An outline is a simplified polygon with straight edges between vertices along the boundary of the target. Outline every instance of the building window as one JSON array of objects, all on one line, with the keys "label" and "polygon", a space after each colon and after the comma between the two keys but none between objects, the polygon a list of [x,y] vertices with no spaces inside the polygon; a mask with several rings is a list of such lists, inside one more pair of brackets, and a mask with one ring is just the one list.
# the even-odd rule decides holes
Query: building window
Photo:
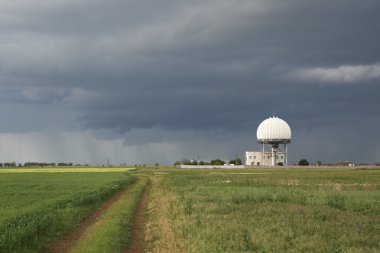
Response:
[{"label": "building window", "polygon": [[252,156],[249,156],[249,159],[252,159]]},{"label": "building window", "polygon": [[254,159],[256,159],[256,156],[254,156]]},{"label": "building window", "polygon": [[281,159],[283,159],[283,156],[281,156]]}]

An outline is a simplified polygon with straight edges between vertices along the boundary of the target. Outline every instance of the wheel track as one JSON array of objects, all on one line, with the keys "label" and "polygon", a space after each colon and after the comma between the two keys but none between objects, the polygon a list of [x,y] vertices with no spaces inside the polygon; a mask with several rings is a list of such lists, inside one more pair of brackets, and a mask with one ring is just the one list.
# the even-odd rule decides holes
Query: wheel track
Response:
[{"label": "wheel track", "polygon": [[132,239],[130,244],[126,250],[125,249],[124,253],[144,253],[145,239],[145,213],[149,195],[148,193],[149,191],[149,182],[148,184],[143,191],[138,205],[136,211],[133,226],[132,235]]},{"label": "wheel track", "polygon": [[81,237],[91,225],[92,225],[105,213],[110,206],[116,202],[128,191],[138,183],[139,179],[137,179],[135,183],[129,185],[124,189],[116,193],[108,200],[99,206],[97,210],[93,213],[85,218],[77,227],[64,238],[53,242],[43,249],[40,253],[66,253],[70,251],[70,249],[74,247]]}]

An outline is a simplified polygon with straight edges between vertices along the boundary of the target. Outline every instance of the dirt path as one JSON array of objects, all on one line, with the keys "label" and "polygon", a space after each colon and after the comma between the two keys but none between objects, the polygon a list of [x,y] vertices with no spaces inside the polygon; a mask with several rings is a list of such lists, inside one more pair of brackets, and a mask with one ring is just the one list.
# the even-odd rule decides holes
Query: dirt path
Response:
[{"label": "dirt path", "polygon": [[143,192],[139,203],[136,211],[132,234],[132,241],[128,248],[123,252],[125,253],[144,253],[145,231],[145,214],[146,208],[148,201],[148,193],[149,189],[150,185],[146,186]]},{"label": "dirt path", "polygon": [[89,216],[76,227],[69,235],[62,239],[54,242],[46,247],[42,252],[57,253],[65,253],[69,251],[77,242],[81,236],[87,229],[89,227],[96,222],[99,217],[101,217],[110,206],[122,197],[122,195],[126,193],[129,189],[133,187],[136,183],[135,183],[128,186],[124,189],[118,192],[100,206],[99,206],[97,210]]}]

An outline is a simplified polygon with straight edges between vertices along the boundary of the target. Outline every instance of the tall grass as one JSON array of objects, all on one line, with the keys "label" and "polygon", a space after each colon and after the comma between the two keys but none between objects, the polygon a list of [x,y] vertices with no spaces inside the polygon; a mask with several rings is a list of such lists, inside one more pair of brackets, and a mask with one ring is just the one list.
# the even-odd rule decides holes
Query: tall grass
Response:
[{"label": "tall grass", "polygon": [[70,230],[100,204],[104,200],[123,187],[134,182],[135,178],[124,173],[66,173],[62,174],[42,173],[34,173],[22,174],[18,173],[16,174],[1,174],[0,181],[0,200],[1,204],[0,209],[0,252],[34,252],[45,245],[48,241],[61,236]]},{"label": "tall grass", "polygon": [[[166,218],[170,220],[178,247],[188,252],[380,252],[380,171],[328,170],[296,170],[192,171],[173,171],[168,174],[154,175],[158,182],[152,191],[162,191],[162,198],[170,203]],[[153,242],[150,247],[153,253],[158,242]]]}]

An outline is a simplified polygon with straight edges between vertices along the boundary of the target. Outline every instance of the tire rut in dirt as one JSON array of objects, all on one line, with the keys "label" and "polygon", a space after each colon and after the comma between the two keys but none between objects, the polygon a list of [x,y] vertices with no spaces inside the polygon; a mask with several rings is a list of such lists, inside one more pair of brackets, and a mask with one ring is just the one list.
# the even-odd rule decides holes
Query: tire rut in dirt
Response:
[{"label": "tire rut in dirt", "polygon": [[137,208],[133,225],[132,236],[131,242],[127,249],[123,252],[126,253],[144,253],[145,239],[145,213],[148,200],[148,193],[150,185],[146,186],[143,192]]},{"label": "tire rut in dirt", "polygon": [[86,218],[69,234],[65,238],[55,241],[42,250],[41,253],[66,253],[70,251],[70,249],[74,247],[81,237],[91,225],[92,225],[104,214],[107,209],[124,195],[127,191],[133,187],[137,183],[133,183],[115,194],[108,200],[99,206],[97,210]]}]

